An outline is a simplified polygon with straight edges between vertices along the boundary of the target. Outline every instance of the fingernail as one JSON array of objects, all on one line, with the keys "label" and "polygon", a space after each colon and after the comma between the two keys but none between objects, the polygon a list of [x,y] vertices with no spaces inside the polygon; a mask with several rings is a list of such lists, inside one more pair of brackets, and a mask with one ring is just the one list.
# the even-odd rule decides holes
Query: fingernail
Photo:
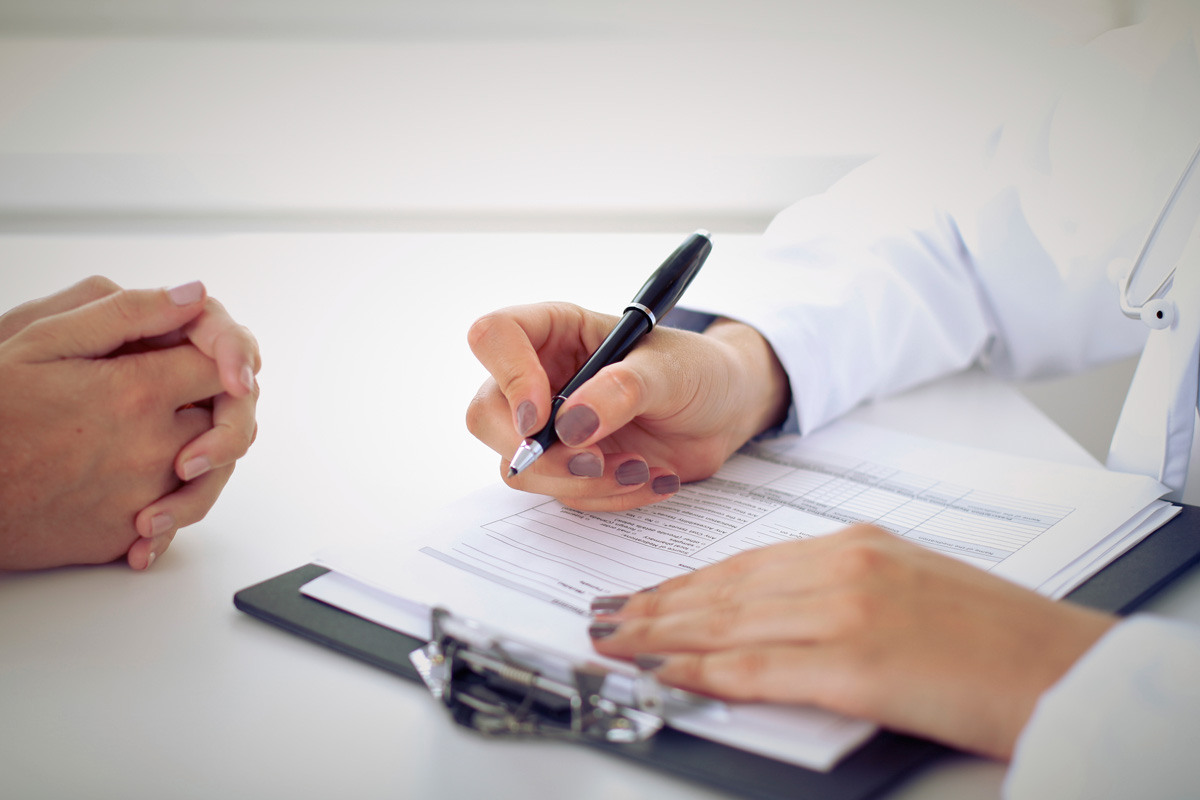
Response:
[{"label": "fingernail", "polygon": [[652,671],[657,669],[665,664],[666,658],[662,656],[650,654],[638,654],[634,656],[634,662],[641,670]]},{"label": "fingernail", "polygon": [[194,281],[189,283],[177,286],[168,290],[168,294],[172,301],[178,306],[182,306],[189,305],[198,301],[203,297],[204,289],[203,284],[199,281]]},{"label": "fingernail", "polygon": [[522,436],[527,436],[534,432],[534,425],[536,424],[537,414],[536,408],[531,401],[523,401],[518,407],[516,417],[518,433]]},{"label": "fingernail", "polygon": [[240,376],[240,381],[244,388],[249,392],[253,392],[255,385],[255,378],[253,368],[248,364],[243,366]]},{"label": "fingernail", "polygon": [[615,477],[618,483],[626,486],[644,484],[649,480],[649,469],[647,464],[643,461],[634,459],[625,462],[618,467],[615,473]]},{"label": "fingernail", "polygon": [[569,460],[568,464],[568,468],[572,475],[581,477],[596,478],[601,477],[603,473],[603,467],[601,461],[595,454],[588,452],[584,452],[576,455]]},{"label": "fingernail", "polygon": [[162,512],[152,517],[150,523],[151,527],[150,534],[151,537],[158,536],[168,532],[175,527],[175,521],[173,516],[168,512]]},{"label": "fingernail", "polygon": [[152,550],[147,557],[147,563],[144,569],[148,569],[152,566],[156,559],[156,554]]},{"label": "fingernail", "polygon": [[652,489],[656,494],[663,495],[667,495],[677,493],[680,487],[680,481],[677,475],[665,475],[654,479],[652,483]]},{"label": "fingernail", "polygon": [[209,471],[212,467],[211,463],[207,456],[197,456],[185,462],[182,466],[182,480],[189,481]]},{"label": "fingernail", "polygon": [[573,407],[557,417],[555,421],[555,429],[559,439],[568,446],[577,446],[581,444],[594,434],[599,425],[598,415],[589,407],[580,405]]},{"label": "fingernail", "polygon": [[589,635],[592,639],[603,639],[613,634],[619,626],[617,623],[609,622],[595,622],[589,625],[588,631]]},{"label": "fingernail", "polygon": [[594,598],[590,606],[591,612],[595,614],[604,614],[615,613],[621,610],[627,603],[630,598],[628,595],[616,595],[612,596],[602,596]]}]

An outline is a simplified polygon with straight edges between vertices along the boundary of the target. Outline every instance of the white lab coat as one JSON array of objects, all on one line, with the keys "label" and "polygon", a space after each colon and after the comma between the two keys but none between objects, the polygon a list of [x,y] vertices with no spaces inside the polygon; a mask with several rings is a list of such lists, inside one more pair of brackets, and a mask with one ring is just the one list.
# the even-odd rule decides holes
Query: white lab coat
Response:
[{"label": "white lab coat", "polygon": [[[1132,260],[1200,137],[1200,60],[1195,3],[1184,3],[1137,26],[1107,33],[1046,80],[1046,98],[1008,120],[979,148],[940,145],[937,153],[874,160],[823,194],[802,201],[780,213],[765,233],[761,261],[737,265],[738,281],[722,284],[720,299],[702,309],[743,320],[765,334],[790,376],[794,406],[785,428],[809,432],[867,399],[894,393],[978,362],[1003,376],[1028,377],[1077,370],[1139,352],[1149,330],[1120,312],[1116,279]],[[1005,790],[1013,798],[1200,797],[1200,760],[1191,756],[1192,742],[1200,741],[1200,629],[1147,618],[1133,618],[1115,627],[1042,699],[1017,748]],[[1148,276],[1131,288],[1136,300],[1153,289]]]}]

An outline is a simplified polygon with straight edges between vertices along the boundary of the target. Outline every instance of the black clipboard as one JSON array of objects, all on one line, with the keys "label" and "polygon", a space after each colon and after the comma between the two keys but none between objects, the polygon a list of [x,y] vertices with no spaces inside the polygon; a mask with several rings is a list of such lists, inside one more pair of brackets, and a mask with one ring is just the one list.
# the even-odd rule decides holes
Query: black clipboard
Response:
[{"label": "black clipboard", "polygon": [[[739,796],[775,800],[786,798],[818,798],[822,800],[863,800],[873,797],[950,750],[941,745],[883,730],[828,772],[813,771],[717,743],[667,727],[648,740],[627,746],[588,740],[588,745]],[[324,567],[309,564],[236,592],[233,602],[239,610],[298,635],[414,681],[420,680],[407,655],[425,643],[301,594],[301,586],[328,571]],[[1200,507],[1183,506],[1179,514],[1068,595],[1070,600],[1102,610],[1126,615],[1200,561]]]}]

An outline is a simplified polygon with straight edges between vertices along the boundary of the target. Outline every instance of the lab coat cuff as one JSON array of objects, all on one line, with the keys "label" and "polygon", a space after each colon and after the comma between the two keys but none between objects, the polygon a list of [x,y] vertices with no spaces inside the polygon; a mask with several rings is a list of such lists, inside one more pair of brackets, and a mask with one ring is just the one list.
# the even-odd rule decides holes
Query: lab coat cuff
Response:
[{"label": "lab coat cuff", "polygon": [[1107,633],[1040,699],[1015,748],[1003,795],[1007,798],[1091,798],[1148,796],[1165,797],[1191,796],[1200,784],[1200,762],[1191,753],[1200,733],[1200,630],[1185,623],[1139,614],[1120,623]]}]

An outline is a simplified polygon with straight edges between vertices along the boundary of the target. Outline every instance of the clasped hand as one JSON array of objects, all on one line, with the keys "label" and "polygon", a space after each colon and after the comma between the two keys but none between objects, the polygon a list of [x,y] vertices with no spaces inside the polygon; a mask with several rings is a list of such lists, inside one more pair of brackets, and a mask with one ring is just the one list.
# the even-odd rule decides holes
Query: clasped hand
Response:
[{"label": "clasped hand", "polygon": [[254,439],[259,351],[251,333],[233,321],[198,281],[168,290],[130,291],[102,278],[91,278],[52,296],[20,306],[0,318],[0,536],[0,569],[30,569],[81,563],[103,563],[124,556],[132,568],[145,569],[168,547],[177,529],[203,519]]}]

